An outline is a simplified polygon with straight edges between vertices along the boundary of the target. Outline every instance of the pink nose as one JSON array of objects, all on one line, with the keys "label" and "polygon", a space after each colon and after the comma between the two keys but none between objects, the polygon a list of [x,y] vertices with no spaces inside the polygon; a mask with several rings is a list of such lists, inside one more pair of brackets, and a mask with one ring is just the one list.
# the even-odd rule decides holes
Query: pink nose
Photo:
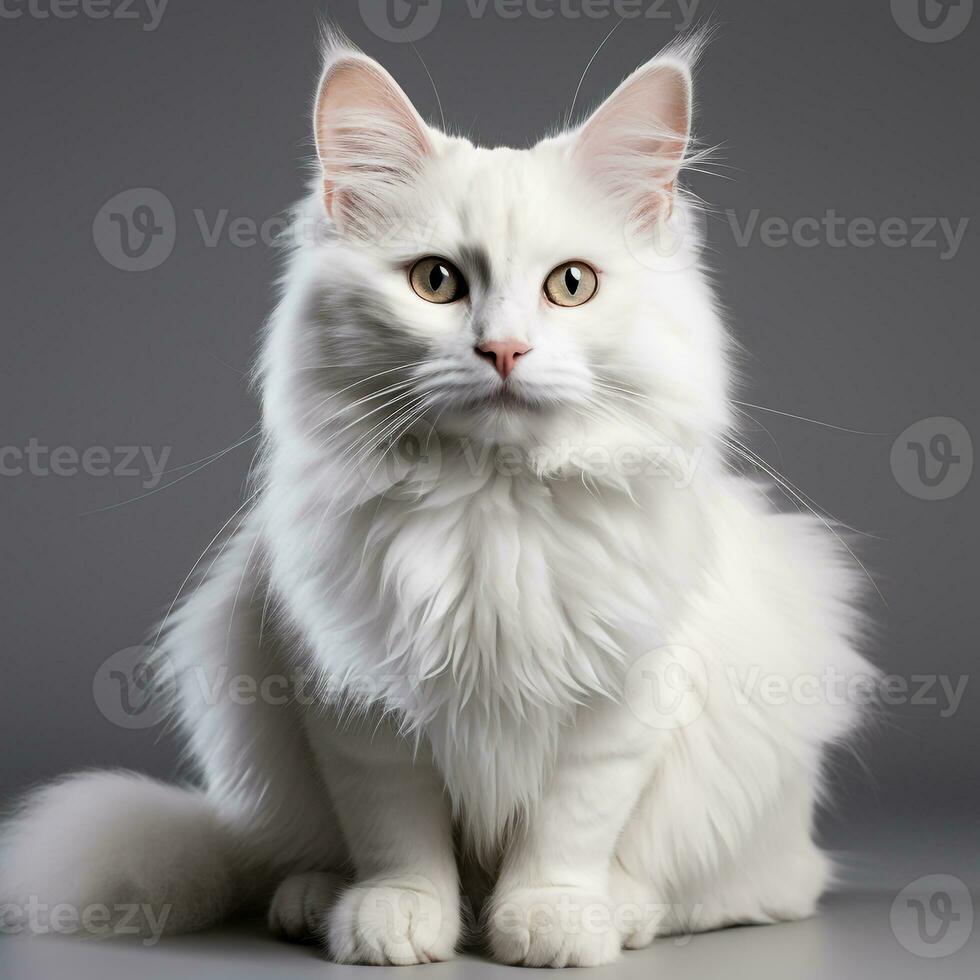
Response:
[{"label": "pink nose", "polygon": [[488,342],[476,346],[475,350],[477,354],[487,360],[492,362],[496,370],[504,381],[513,370],[517,359],[531,350],[531,346],[512,338],[501,341]]}]

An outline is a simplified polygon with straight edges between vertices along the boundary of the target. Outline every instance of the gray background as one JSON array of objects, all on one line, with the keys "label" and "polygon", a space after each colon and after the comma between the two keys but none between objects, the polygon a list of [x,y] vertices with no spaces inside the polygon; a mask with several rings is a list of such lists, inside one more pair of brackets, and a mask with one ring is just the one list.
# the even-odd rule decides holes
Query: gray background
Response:
[{"label": "gray background", "polygon": [[[689,183],[712,204],[710,257],[733,332],[746,349],[744,400],[876,435],[856,434],[756,411],[768,434],[750,423],[750,443],[825,510],[865,533],[854,541],[883,595],[867,603],[877,625],[869,654],[886,671],[903,677],[971,675],[980,635],[975,557],[979,524],[976,478],[947,500],[923,500],[904,490],[889,461],[894,437],[919,419],[950,416],[977,434],[977,281],[980,229],[971,223],[954,258],[940,259],[941,247],[767,246],[757,234],[742,248],[728,219],[822,217],[831,209],[849,219],[975,218],[979,166],[976,127],[980,13],[951,41],[929,44],[902,31],[887,2],[701,2],[696,15],[720,28],[698,75],[698,131],[708,144],[723,144],[713,175],[696,174]],[[278,253],[266,244],[206,243],[194,215],[272,219],[300,195],[309,157],[308,108],[316,77],[318,16],[327,11],[366,51],[382,59],[430,121],[440,119],[433,91],[416,51],[369,31],[356,4],[170,0],[155,31],[147,20],[35,17],[0,18],[5,170],[2,238],[4,381],[0,388],[0,446],[24,447],[32,437],[47,447],[172,447],[168,467],[182,467],[231,445],[254,425],[258,409],[244,378],[273,295]],[[3,679],[0,689],[0,799],[67,769],[124,765],[163,776],[174,773],[178,747],[155,728],[128,732],[107,719],[93,698],[93,677],[108,655],[142,641],[213,534],[238,505],[254,443],[247,443],[201,469],[176,469],[147,497],[139,477],[0,475],[0,555]],[[902,887],[904,873],[980,873],[945,845],[977,837],[980,808],[980,682],[970,678],[959,711],[943,718],[944,701],[893,706],[858,751],[834,758],[835,812],[823,821],[824,839],[887,886]],[[471,16],[472,0],[444,0],[438,24],[416,44],[433,74],[448,124],[481,142],[526,145],[564,116],[583,68],[615,20],[601,0],[588,9],[606,16],[502,17],[491,2],[482,19]],[[143,273],[116,269],[96,248],[92,224],[105,202],[126,189],[157,188],[172,203],[176,219],[174,249],[163,263]],[[665,2],[663,17],[629,20],[609,38],[582,84],[578,107],[585,110],[674,35],[684,8]],[[970,466],[965,456],[947,478],[958,487]]]}]

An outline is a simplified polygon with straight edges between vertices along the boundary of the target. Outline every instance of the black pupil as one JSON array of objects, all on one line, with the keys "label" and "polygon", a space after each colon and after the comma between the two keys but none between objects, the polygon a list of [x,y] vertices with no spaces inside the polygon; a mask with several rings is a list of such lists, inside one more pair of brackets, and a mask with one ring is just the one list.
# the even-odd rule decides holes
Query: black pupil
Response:
[{"label": "black pupil", "polygon": [[433,266],[429,274],[429,283],[433,292],[438,292],[446,280],[450,279],[448,270],[445,266],[437,264]]},{"label": "black pupil", "polygon": [[571,266],[566,270],[564,278],[566,287],[570,295],[575,295],[580,284],[582,276],[581,272],[577,267]]}]

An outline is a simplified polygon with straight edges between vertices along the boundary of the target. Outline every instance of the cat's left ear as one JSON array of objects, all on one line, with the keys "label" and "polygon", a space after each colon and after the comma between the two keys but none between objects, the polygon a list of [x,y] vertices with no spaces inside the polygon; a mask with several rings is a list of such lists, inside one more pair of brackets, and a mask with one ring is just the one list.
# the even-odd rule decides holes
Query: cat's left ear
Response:
[{"label": "cat's left ear", "polygon": [[591,176],[603,183],[608,192],[625,206],[631,216],[642,224],[652,223],[670,214],[675,190],[675,181],[683,165],[690,138],[692,107],[692,78],[686,60],[668,55],[656,57],[638,69],[623,82],[571,137],[571,155]]}]

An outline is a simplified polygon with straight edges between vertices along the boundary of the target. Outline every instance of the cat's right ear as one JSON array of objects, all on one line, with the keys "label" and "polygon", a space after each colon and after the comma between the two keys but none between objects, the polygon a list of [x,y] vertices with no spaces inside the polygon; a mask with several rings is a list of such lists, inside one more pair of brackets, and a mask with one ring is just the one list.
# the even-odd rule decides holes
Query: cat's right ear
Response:
[{"label": "cat's right ear", "polygon": [[391,75],[373,59],[351,48],[336,46],[328,49],[316,99],[314,115],[314,132],[318,158],[321,166],[324,201],[328,214],[343,232],[360,236],[366,235],[390,218],[392,199],[410,185],[433,150],[432,133]]},{"label": "cat's right ear", "polygon": [[704,35],[685,47],[659,55],[638,69],[623,82],[572,136],[572,155],[590,175],[603,183],[611,195],[622,202],[641,225],[647,225],[669,214],[673,201],[677,176],[684,164],[690,138],[692,101],[691,64]]}]

